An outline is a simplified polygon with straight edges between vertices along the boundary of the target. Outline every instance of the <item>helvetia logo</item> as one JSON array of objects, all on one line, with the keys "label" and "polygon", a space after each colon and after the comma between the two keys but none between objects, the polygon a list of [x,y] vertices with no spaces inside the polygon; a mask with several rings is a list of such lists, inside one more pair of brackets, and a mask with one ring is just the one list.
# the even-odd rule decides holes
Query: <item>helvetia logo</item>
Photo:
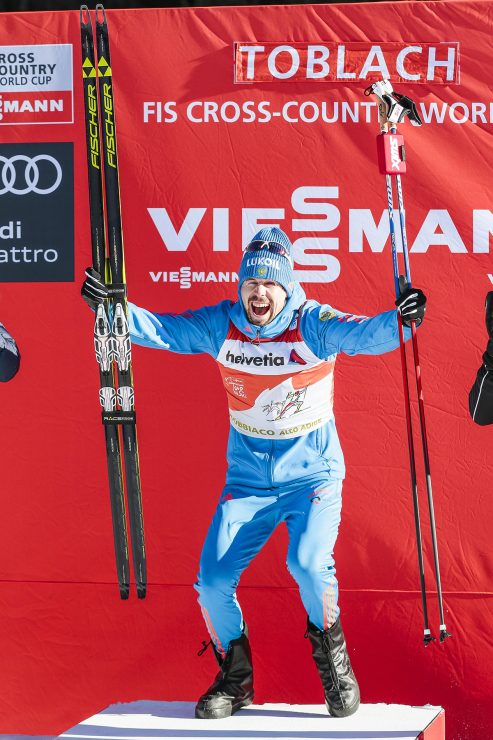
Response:
[{"label": "helvetia logo", "polygon": [[271,352],[262,357],[258,356],[248,356],[243,353],[239,355],[235,355],[229,350],[226,355],[226,361],[232,364],[241,365],[251,365],[268,367],[285,365],[285,361],[284,357],[274,356]]}]

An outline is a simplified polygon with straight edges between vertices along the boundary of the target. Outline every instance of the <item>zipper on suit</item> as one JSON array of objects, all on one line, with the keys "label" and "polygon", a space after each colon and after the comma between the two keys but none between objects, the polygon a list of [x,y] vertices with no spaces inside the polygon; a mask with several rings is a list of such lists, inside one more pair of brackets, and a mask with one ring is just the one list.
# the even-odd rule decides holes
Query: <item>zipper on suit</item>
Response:
[{"label": "zipper on suit", "polygon": [[[267,471],[268,475],[267,476],[270,482],[270,486],[269,487],[273,488],[273,453],[274,443],[271,439],[270,444],[269,460],[267,466]],[[261,327],[259,326],[256,330],[256,334],[255,338],[250,341],[253,343],[259,345],[260,343]]]}]

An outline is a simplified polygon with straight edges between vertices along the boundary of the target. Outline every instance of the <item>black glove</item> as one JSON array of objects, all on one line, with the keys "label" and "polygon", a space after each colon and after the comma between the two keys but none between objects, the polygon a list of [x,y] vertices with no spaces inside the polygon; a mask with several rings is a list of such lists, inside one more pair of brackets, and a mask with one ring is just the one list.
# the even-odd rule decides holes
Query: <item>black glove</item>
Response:
[{"label": "black glove", "polygon": [[488,367],[493,369],[493,291],[489,291],[486,296],[485,307],[485,321],[489,339],[486,351],[482,358]]},{"label": "black glove", "polygon": [[88,267],[85,272],[86,278],[81,289],[81,294],[83,298],[92,310],[97,310],[98,305],[102,303],[108,296],[109,292],[108,289],[102,280],[100,274],[91,267]]},{"label": "black glove", "polygon": [[407,326],[411,326],[411,322],[415,321],[418,327],[423,320],[426,308],[426,297],[420,289],[409,287],[405,276],[399,276],[399,282],[400,296],[395,302],[402,319],[402,323]]}]

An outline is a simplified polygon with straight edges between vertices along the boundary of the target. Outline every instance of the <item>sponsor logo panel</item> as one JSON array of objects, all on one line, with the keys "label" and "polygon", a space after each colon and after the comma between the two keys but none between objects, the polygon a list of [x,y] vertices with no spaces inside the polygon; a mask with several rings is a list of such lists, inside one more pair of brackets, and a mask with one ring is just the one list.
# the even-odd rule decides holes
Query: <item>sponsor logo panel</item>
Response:
[{"label": "sponsor logo panel", "polygon": [[73,123],[73,79],[72,44],[47,44],[24,46],[0,46],[0,125],[38,124],[55,123]]},{"label": "sponsor logo panel", "polygon": [[0,282],[55,282],[72,281],[74,277],[74,207],[73,184],[73,143],[0,144]]}]

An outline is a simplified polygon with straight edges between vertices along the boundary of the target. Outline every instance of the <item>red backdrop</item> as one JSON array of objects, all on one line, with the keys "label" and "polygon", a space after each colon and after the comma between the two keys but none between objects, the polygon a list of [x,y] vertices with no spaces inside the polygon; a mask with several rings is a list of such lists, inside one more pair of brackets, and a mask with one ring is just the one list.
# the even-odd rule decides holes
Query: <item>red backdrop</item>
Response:
[{"label": "red backdrop", "polygon": [[[430,297],[420,344],[447,624],[454,639],[424,649],[409,481],[399,355],[338,359],[335,410],[347,464],[343,522],[336,551],[344,625],[365,702],[433,703],[446,707],[449,738],[493,737],[492,699],[491,498],[490,430],[476,427],[467,416],[467,396],[484,347],[483,298],[489,287],[489,236],[493,228],[489,184],[493,162],[490,91],[492,2],[413,2],[320,6],[169,9],[108,12],[117,113],[122,206],[130,300],[155,310],[176,311],[235,296],[236,284],[218,276],[237,270],[252,208],[259,222],[279,223],[293,239],[331,239],[297,244],[297,266],[309,296],[348,311],[370,314],[393,307],[393,282],[389,243],[369,231],[386,210],[385,183],[376,166],[377,111],[362,94],[372,75],[360,76],[371,46],[381,44],[393,76],[397,51],[411,45],[440,49],[460,48],[460,80],[423,79],[425,52],[406,59],[421,78],[395,87],[418,101],[425,123],[421,129],[404,124],[409,171],[404,180],[413,279]],[[103,436],[99,415],[97,371],[92,348],[92,316],[78,295],[84,268],[91,262],[78,12],[3,14],[0,26],[0,45],[73,44],[74,123],[0,126],[2,143],[74,142],[75,282],[5,282],[0,289],[0,318],[17,338],[24,362],[15,381],[2,387],[0,563],[0,649],[3,677],[0,704],[0,733],[56,734],[112,702],[140,699],[194,700],[215,672],[211,655],[195,658],[205,633],[193,587],[201,545],[224,479],[227,412],[218,375],[209,357],[185,358],[135,347],[134,362],[149,573],[148,599],[120,602],[115,579]],[[256,662],[257,701],[314,702],[323,700],[304,634],[304,616],[296,588],[285,569],[286,532],[280,529],[244,576],[238,593],[250,626]],[[330,44],[334,71],[336,46],[358,44],[353,78],[322,83],[301,78],[234,84],[234,41]],[[198,122],[206,103],[218,103],[218,121]],[[428,526],[424,515],[427,578],[433,592]],[[187,289],[183,284],[185,266],[199,274]],[[431,626],[438,628],[436,601],[430,598]],[[10,222],[0,194],[0,226]],[[156,102],[167,107],[157,121]]]}]

